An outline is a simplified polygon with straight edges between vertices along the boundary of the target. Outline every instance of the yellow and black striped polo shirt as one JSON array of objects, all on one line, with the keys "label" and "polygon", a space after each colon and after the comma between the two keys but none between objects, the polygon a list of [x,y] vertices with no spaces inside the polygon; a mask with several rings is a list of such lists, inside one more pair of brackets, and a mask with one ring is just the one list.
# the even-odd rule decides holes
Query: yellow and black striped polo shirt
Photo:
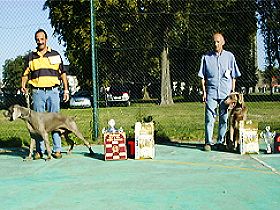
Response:
[{"label": "yellow and black striped polo shirt", "polygon": [[24,76],[29,76],[30,74],[29,84],[30,84],[34,87],[52,87],[58,85],[60,85],[60,75],[65,72],[60,54],[57,51],[53,50],[49,47],[48,46],[48,51],[43,55],[37,50],[35,50],[28,55],[26,59]]}]

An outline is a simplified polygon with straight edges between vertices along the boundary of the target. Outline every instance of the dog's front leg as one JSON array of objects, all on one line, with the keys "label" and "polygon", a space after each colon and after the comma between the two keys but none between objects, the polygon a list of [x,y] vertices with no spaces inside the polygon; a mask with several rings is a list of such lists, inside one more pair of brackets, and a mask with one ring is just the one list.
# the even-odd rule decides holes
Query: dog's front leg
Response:
[{"label": "dog's front leg", "polygon": [[30,158],[32,158],[33,151],[36,144],[36,142],[34,138],[31,138],[30,145],[29,151],[30,149],[28,158],[32,159]]},{"label": "dog's front leg", "polygon": [[29,155],[23,160],[32,160],[33,151],[36,144],[35,137],[34,135],[32,126],[28,123],[27,122],[27,127],[29,131],[30,137],[30,142],[29,151]]},{"label": "dog's front leg", "polygon": [[25,157],[24,161],[31,160],[32,160],[33,151],[35,146],[35,139],[31,137],[30,141],[29,152],[28,156],[26,157]]},{"label": "dog's front leg", "polygon": [[234,141],[234,126],[232,125],[230,125],[230,140],[232,144]]},{"label": "dog's front leg", "polygon": [[47,152],[47,159],[45,160],[50,160],[51,158],[51,152],[52,154],[49,140],[48,134],[46,131],[42,136],[44,140]]},{"label": "dog's front leg", "polygon": [[239,121],[237,121],[235,122],[234,135],[234,140],[233,138],[234,142],[234,149],[236,152],[239,142],[239,128],[238,130],[239,126]]},{"label": "dog's front leg", "polygon": [[230,125],[229,132],[229,138],[228,145],[227,146],[230,151],[232,151],[234,147],[234,127],[233,122],[230,122],[230,123],[229,127]]}]

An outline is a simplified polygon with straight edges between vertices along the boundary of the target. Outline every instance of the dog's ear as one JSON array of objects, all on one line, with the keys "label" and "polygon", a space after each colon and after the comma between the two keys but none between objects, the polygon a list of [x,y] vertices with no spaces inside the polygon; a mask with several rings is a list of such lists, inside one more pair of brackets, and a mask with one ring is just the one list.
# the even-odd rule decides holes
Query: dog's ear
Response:
[{"label": "dog's ear", "polygon": [[232,95],[230,95],[232,94],[228,95],[224,102],[226,105],[230,105],[231,101],[231,99]]},{"label": "dog's ear", "polygon": [[230,105],[235,102],[237,101],[236,93],[234,92],[232,93],[230,93],[227,97],[224,102],[226,105]]},{"label": "dog's ear", "polygon": [[12,122],[13,121],[20,117],[21,117],[21,112],[19,108],[18,107],[14,107],[12,108],[11,117]]}]

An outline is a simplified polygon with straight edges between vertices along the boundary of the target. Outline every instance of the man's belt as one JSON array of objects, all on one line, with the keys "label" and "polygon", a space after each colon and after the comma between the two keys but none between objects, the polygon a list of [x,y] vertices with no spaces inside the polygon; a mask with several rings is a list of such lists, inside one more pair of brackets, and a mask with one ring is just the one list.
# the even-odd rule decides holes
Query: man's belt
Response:
[{"label": "man's belt", "polygon": [[52,90],[60,86],[58,85],[54,85],[56,86],[48,87],[33,87],[32,89],[42,90],[47,91],[48,90]]}]

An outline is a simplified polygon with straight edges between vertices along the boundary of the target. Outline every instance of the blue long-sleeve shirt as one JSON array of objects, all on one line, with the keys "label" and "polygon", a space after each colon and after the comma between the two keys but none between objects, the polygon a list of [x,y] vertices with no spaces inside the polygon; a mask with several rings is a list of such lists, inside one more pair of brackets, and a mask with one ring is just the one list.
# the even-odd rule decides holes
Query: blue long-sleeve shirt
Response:
[{"label": "blue long-sleeve shirt", "polygon": [[216,99],[225,99],[229,95],[232,88],[232,80],[242,75],[241,74],[236,63],[234,55],[230,51],[223,50],[220,55],[217,55],[216,52],[212,51],[202,57],[200,69],[198,73],[199,77],[205,80],[205,84],[208,98],[210,97]]}]

